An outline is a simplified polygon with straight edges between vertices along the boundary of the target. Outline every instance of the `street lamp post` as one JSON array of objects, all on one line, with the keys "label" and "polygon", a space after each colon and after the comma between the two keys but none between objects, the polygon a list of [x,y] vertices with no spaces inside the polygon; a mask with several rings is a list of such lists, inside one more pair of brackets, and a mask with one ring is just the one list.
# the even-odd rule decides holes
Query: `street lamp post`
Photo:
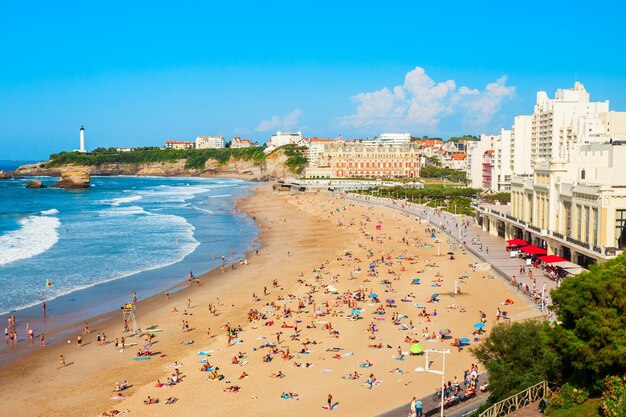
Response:
[{"label": "street lamp post", "polygon": [[[424,368],[419,367],[415,368],[415,372],[426,372],[431,373],[442,376],[441,384],[441,398],[440,413],[440,417],[444,417],[444,400],[445,378],[445,356],[450,353],[450,350],[441,351],[435,350],[425,350],[425,357],[426,363]],[[428,353],[442,353],[442,371],[432,370],[429,367],[430,363],[429,365]]]}]

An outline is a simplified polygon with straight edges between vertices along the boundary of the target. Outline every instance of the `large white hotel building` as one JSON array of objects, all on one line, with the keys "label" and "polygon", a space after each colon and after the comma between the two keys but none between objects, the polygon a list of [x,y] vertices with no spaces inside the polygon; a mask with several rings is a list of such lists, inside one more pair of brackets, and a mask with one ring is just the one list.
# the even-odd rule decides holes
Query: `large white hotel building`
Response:
[{"label": "large white hotel building", "polygon": [[626,248],[626,112],[609,112],[609,102],[591,102],[583,84],[576,83],[572,89],[557,90],[554,99],[549,99],[545,92],[539,92],[533,114],[529,116],[517,116],[511,130],[503,130],[497,135],[482,135],[480,142],[473,146],[468,173],[473,185],[487,192],[511,191],[510,205],[480,205],[477,209],[480,223],[484,230],[507,239],[521,238],[547,250],[549,254],[553,254],[583,266],[614,257]]}]

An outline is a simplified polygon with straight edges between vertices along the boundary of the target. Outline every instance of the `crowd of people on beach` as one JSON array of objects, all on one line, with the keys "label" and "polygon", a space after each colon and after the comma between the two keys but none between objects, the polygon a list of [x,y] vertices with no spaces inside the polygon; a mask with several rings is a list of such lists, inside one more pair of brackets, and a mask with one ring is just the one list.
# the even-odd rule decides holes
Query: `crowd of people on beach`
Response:
[{"label": "crowd of people on beach", "polygon": [[[293,381],[305,374],[312,381],[319,375],[327,375],[356,390],[377,392],[401,379],[404,388],[412,377],[406,377],[430,345],[440,349],[455,348],[452,355],[467,355],[464,348],[471,343],[480,343],[485,328],[444,328],[441,323],[455,323],[448,318],[475,314],[475,306],[466,304],[463,297],[475,274],[463,271],[451,275],[442,264],[457,262],[465,268],[469,265],[462,243],[445,256],[435,257],[435,246],[446,246],[440,235],[446,224],[434,226],[406,215],[396,222],[373,210],[357,213],[350,202],[333,198],[291,196],[290,201],[299,210],[309,210],[307,198],[319,198],[319,221],[332,225],[336,230],[353,233],[358,246],[344,250],[317,264],[304,266],[298,275],[282,276],[278,268],[275,275],[255,284],[237,304],[226,303],[215,297],[206,304],[192,303],[192,291],[202,287],[201,278],[189,272],[187,293],[182,297],[169,291],[164,293],[167,313],[177,320],[180,329],[164,329],[168,337],[178,338],[177,343],[190,346],[186,352],[190,353],[200,343],[198,362],[182,373],[182,363],[176,361],[150,385],[149,395],[141,398],[146,406],[184,402],[176,397],[159,395],[166,387],[173,394],[192,379],[200,378],[208,384],[219,387],[219,395],[257,397],[250,382],[261,379]],[[446,405],[450,406],[476,394],[479,378],[477,365],[472,365],[462,378],[448,381],[442,394]],[[133,334],[132,323],[125,319],[120,336],[111,339],[100,329],[91,329],[86,321],[76,343],[80,346],[84,337],[93,340],[95,334],[96,345],[111,345],[120,352],[140,342],[128,343],[127,337]],[[154,341],[162,342],[158,328],[143,331],[144,344],[130,350],[134,360],[163,363],[165,354],[153,350]],[[279,400],[308,401],[311,395],[297,386],[277,387],[272,394]],[[224,273],[254,264],[254,257],[236,261],[233,250],[230,265],[225,254],[221,256],[220,268]],[[316,390],[319,406],[331,411],[340,407],[334,392],[322,395]],[[289,219],[280,216],[255,219],[260,229],[269,230],[278,223],[285,224]],[[115,386],[113,400],[126,400],[130,384],[126,381]],[[423,403],[415,398],[411,403],[411,416],[422,416]],[[509,314],[498,307],[491,319],[495,321],[510,318]],[[242,305],[247,306],[236,319],[221,317]],[[295,249],[288,248],[280,255],[291,260]],[[333,375],[333,363],[348,367]],[[487,314],[481,311],[477,321],[488,324]],[[59,361],[59,369],[66,367],[67,359],[63,356]],[[511,307],[515,300],[507,298],[501,304]],[[454,226],[467,229],[468,221],[462,221]],[[358,349],[349,347],[355,340],[360,340]],[[137,303],[137,294],[132,292],[133,306]],[[256,248],[253,256],[262,256]],[[470,342],[461,336],[471,335]]]}]

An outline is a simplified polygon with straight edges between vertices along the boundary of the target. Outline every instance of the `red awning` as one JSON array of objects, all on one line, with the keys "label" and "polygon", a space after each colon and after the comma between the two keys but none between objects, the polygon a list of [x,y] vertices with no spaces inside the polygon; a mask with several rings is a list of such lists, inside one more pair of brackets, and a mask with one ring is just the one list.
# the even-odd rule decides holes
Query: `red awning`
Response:
[{"label": "red awning", "polygon": [[563,262],[567,262],[567,260],[558,256],[552,255],[548,255],[550,256],[540,256],[538,259],[545,263],[551,264],[556,263]]},{"label": "red awning", "polygon": [[517,239],[507,240],[507,243],[511,246],[527,246],[529,243],[526,241],[522,239],[519,239],[515,238]]},{"label": "red awning", "polygon": [[546,250],[541,248],[534,245],[529,245],[520,249],[522,252],[533,255],[546,255],[547,251]]}]

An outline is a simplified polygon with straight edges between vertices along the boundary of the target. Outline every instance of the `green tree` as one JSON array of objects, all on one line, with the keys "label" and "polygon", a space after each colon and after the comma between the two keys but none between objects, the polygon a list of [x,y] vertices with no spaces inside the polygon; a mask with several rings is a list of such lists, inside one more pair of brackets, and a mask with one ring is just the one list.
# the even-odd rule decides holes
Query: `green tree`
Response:
[{"label": "green tree", "polygon": [[626,371],[626,253],[601,264],[592,265],[589,272],[585,272],[577,276],[567,278],[560,286],[551,292],[554,309],[561,323],[549,331],[552,350],[562,358],[564,377],[576,384],[594,388],[608,375],[623,375]]},{"label": "green tree", "polygon": [[548,341],[544,329],[545,323],[539,320],[528,320],[517,322],[496,324],[487,338],[479,345],[471,350],[473,354],[489,373],[489,390],[491,394],[490,400],[496,402],[544,380],[553,378],[557,372],[559,362],[558,357],[546,347]]}]

